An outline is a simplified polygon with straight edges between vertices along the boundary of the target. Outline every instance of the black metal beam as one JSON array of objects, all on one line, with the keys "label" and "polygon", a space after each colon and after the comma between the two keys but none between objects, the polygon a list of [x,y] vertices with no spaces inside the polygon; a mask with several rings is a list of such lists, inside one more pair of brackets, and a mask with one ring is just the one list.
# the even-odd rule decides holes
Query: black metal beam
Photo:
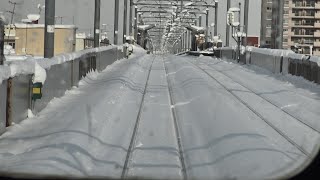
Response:
[{"label": "black metal beam", "polygon": [[101,0],[95,0],[95,8],[94,25],[94,47],[99,47],[100,45],[100,41],[99,43],[100,39],[100,10]]},{"label": "black metal beam", "polygon": [[55,0],[46,0],[45,3],[45,18],[44,43],[44,57],[46,58],[50,58],[54,56],[54,38],[55,34],[54,33],[55,29],[54,24],[55,26]]}]

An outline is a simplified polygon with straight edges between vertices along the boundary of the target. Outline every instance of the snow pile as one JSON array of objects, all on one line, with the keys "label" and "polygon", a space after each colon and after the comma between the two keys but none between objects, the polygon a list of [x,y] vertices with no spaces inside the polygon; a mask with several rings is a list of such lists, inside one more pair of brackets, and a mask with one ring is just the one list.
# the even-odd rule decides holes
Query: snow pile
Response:
[{"label": "snow pile", "polygon": [[10,45],[4,45],[4,54],[6,55],[15,54],[15,49],[12,49],[14,48]]},{"label": "snow pile", "polygon": [[225,50],[233,50],[233,48],[231,47],[222,47],[218,49]]},{"label": "snow pile", "polygon": [[33,79],[32,78],[33,83],[40,83],[40,81],[43,85],[45,81],[47,76],[46,74],[46,70],[43,68],[37,63],[35,63],[35,67]]},{"label": "snow pile", "polygon": [[290,55],[286,56],[292,59],[297,59],[301,60],[306,56],[302,54],[298,54],[294,53],[292,54],[288,54]]},{"label": "snow pile", "polygon": [[150,25],[140,25],[139,24],[138,29],[142,29],[143,30],[147,29]]},{"label": "snow pile", "polygon": [[39,65],[46,69],[51,67],[51,66],[64,63],[79,58],[84,55],[86,54],[93,53],[101,52],[115,48],[117,46],[109,45],[111,46],[101,47],[97,48],[87,49],[80,51],[66,54],[62,54],[54,57],[50,59],[45,58],[43,59],[36,60]]},{"label": "snow pile", "polygon": [[8,79],[10,76],[10,70],[8,66],[0,66],[0,84],[1,84],[3,80]]},{"label": "snow pile", "polygon": [[155,25],[154,24],[151,24],[147,25],[139,25],[138,28],[139,30],[143,30],[143,31],[151,29],[155,27]]},{"label": "snow pile", "polygon": [[192,25],[190,27],[196,30],[197,31],[205,31],[206,30],[205,27],[201,27]]},{"label": "snow pile", "polygon": [[[253,46],[249,46],[245,47],[246,46],[241,46],[240,49],[242,54],[243,54],[248,51],[249,52],[253,52],[267,55],[278,56],[294,56],[295,54],[294,52],[290,50],[272,49],[258,48]],[[237,45],[230,47],[222,47],[221,50],[231,50],[231,49],[235,51],[237,50]]]},{"label": "snow pile", "polygon": [[5,55],[6,61],[6,62],[17,61],[21,61],[35,59],[42,59],[45,57],[38,56],[22,55],[7,55],[6,57]]},{"label": "snow pile", "polygon": [[29,110],[28,108],[28,118],[34,118],[35,116],[30,108]]},{"label": "snow pile", "polygon": [[268,49],[260,48],[249,46],[246,48],[246,52],[247,51],[263,54],[267,55],[280,56],[288,56],[294,54],[295,54],[292,50],[288,50],[274,49]]},{"label": "snow pile", "polygon": [[44,58],[39,59],[39,57],[33,58],[35,57],[26,57],[26,59],[22,58],[21,58],[20,62],[19,60],[6,62],[9,66],[1,66],[0,69],[0,81],[7,79],[10,77],[14,77],[23,74],[34,74],[36,73],[34,81],[39,82],[44,82],[46,78],[45,71],[44,69],[47,69],[54,65],[61,64],[81,57],[85,55],[90,53],[94,53],[106,51],[117,47],[118,46],[114,46],[110,45],[111,46],[88,49],[72,53],[58,55],[50,59]]},{"label": "snow pile", "polygon": [[320,65],[320,57],[316,56],[312,56],[310,59],[310,61],[314,62],[318,64],[319,67]]}]

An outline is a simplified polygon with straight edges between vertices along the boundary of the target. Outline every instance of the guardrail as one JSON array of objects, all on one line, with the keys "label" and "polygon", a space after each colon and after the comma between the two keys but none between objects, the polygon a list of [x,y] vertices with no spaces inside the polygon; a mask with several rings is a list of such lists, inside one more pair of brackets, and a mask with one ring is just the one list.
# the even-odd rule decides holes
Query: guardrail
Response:
[{"label": "guardrail", "polygon": [[[83,50],[78,52],[56,56],[51,59],[33,59],[29,60],[8,62],[5,66],[0,66],[0,134],[4,132],[6,128],[14,123],[18,123],[27,118],[28,116],[28,110],[31,109],[36,114],[46,107],[49,102],[54,98],[60,97],[64,95],[66,90],[70,89],[74,86],[78,86],[79,81],[91,70],[96,70],[101,71],[114,62],[127,56],[126,51],[127,53],[126,47],[109,46],[99,48]],[[37,66],[44,69],[46,73],[46,78],[41,89],[42,98],[34,101],[32,97],[33,78],[37,72],[36,67]]]},{"label": "guardrail", "polygon": [[[245,64],[252,64],[263,68],[268,70],[273,73],[289,74],[303,77],[308,80],[320,84],[320,57],[312,56],[312,57],[299,54],[295,54],[295,53],[289,50],[284,50],[264,49],[252,47],[248,47],[244,49],[240,57],[240,63]],[[215,51],[216,56],[222,59],[227,60],[231,60],[236,61],[237,59],[236,52],[234,48],[225,47],[219,49]]]}]

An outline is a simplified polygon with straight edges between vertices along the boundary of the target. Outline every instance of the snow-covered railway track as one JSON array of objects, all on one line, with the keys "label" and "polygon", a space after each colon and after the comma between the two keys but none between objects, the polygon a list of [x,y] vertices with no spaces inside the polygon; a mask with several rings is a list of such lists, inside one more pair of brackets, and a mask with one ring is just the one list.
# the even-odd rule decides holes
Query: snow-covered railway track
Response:
[{"label": "snow-covered railway track", "polygon": [[128,166],[131,159],[131,157],[135,143],[136,138],[139,126],[141,119],[142,109],[144,105],[145,97],[147,90],[148,84],[150,77],[150,76],[152,69],[153,63],[155,59],[155,57],[154,56],[148,72],[147,78],[142,96],[141,102],[140,104],[138,113],[133,131],[132,137],[131,138],[129,147],[127,153],[123,168],[121,176],[122,179],[126,178],[126,177],[128,170]]},{"label": "snow-covered railway track", "polygon": [[[262,120],[266,123],[283,137],[291,144],[301,151],[305,155],[310,157],[311,153],[300,144],[295,141],[294,136],[293,138],[280,128],[279,128],[270,121],[263,115],[253,107],[236,94],[235,95],[234,90],[229,88],[216,77],[209,72],[208,69],[205,69],[204,67],[197,64],[193,62],[188,62],[199,69],[219,84],[227,91],[233,96],[237,99],[255,114]],[[224,73],[210,66],[205,65],[203,65],[210,70],[216,71],[229,78],[234,83],[242,87],[248,92],[253,94],[257,96],[278,109],[278,110],[282,112],[291,118],[295,120],[312,131],[319,133],[319,131],[318,131],[300,119],[292,115],[274,103],[255,92],[246,86],[242,84],[240,84],[232,80],[232,77],[231,77]]]},{"label": "snow-covered railway track", "polygon": [[[174,107],[174,106],[176,103],[173,96],[172,88],[170,80],[168,77],[168,73],[169,74],[167,67],[164,65],[166,74],[166,78],[168,86],[169,98],[170,96],[171,111],[173,117],[175,129],[175,134],[176,134],[179,151],[179,158],[180,158],[183,177],[183,179],[187,179],[187,175],[185,161],[183,150],[183,146],[182,145],[180,132],[179,128],[178,115]],[[163,60],[163,64],[164,63],[164,59],[161,60]]]}]

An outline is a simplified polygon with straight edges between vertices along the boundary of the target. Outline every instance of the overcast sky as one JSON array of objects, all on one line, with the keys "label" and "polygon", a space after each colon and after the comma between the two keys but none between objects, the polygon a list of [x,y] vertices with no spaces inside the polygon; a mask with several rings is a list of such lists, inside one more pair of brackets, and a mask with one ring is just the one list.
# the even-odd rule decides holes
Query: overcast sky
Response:
[{"label": "overcast sky", "polygon": [[[63,24],[73,24],[73,21],[77,27],[79,32],[93,32],[94,4],[94,0],[56,0],[56,16],[63,16]],[[26,18],[27,14],[38,13],[39,11],[37,7],[38,4],[44,5],[45,0],[11,0],[11,1],[19,3],[16,7],[16,13],[14,17],[14,22],[21,22],[21,20]],[[250,0],[249,23],[249,31],[248,35],[260,36],[261,0]],[[108,36],[113,42],[114,1],[114,0],[101,0],[101,24],[107,24]],[[223,41],[225,41],[226,15],[226,0],[219,0],[219,9],[218,32],[221,36]],[[10,14],[5,11],[12,11],[13,6],[9,4],[8,0],[0,0],[0,12],[4,12],[5,17],[10,17]],[[119,40],[122,36],[123,8],[123,4],[124,0],[119,0],[120,4],[120,8],[119,31],[120,35]],[[231,7],[237,6],[240,1],[243,5],[245,0],[231,0],[232,4]],[[214,11],[211,11],[211,15],[209,19],[211,25],[214,20]],[[41,22],[43,23],[44,15],[44,9],[41,14],[42,16]],[[57,24],[60,24],[60,19],[57,19]],[[203,20],[203,25],[206,18],[202,18]],[[208,2],[212,2],[212,0],[208,0]]]}]

